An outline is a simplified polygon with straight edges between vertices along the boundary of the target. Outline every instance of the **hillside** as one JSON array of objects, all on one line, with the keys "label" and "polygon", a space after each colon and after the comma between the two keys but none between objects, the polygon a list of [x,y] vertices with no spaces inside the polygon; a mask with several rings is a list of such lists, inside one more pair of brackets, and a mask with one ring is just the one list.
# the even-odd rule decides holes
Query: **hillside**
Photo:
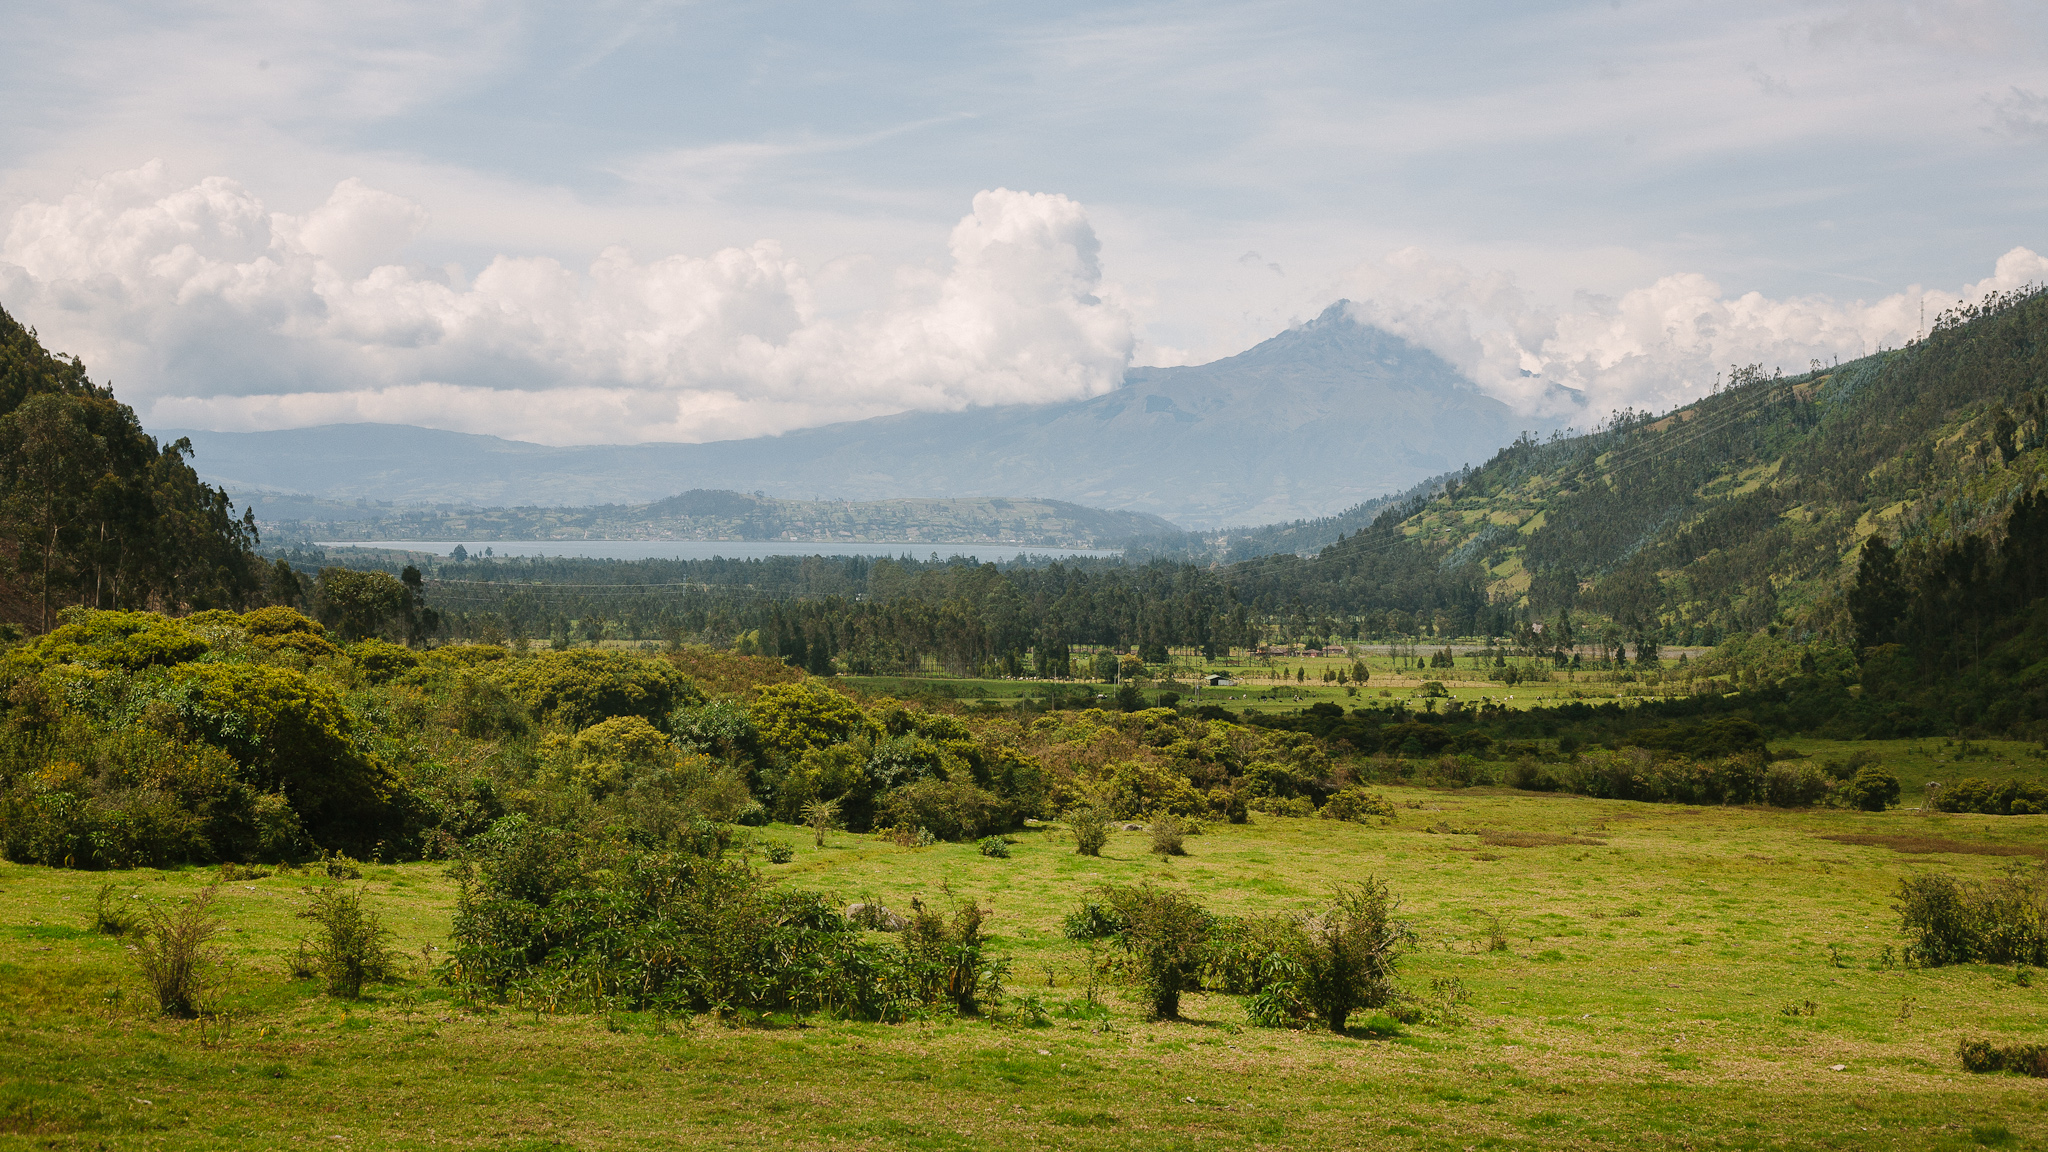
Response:
[{"label": "hillside", "polygon": [[36,335],[0,308],[0,621],[17,628],[48,629],[61,609],[79,605],[126,608],[201,609],[245,604],[260,593],[264,574],[250,552],[256,537],[252,521],[236,518],[225,494],[201,481],[188,461],[189,444],[159,441],[144,432],[133,410],[88,377],[81,362],[45,350]]},{"label": "hillside", "polygon": [[1404,551],[1446,573],[1478,566],[1486,599],[1510,604],[1532,621],[1555,621],[1560,613],[1591,613],[1631,636],[1684,644],[1711,643],[1732,633],[1777,629],[1847,638],[1843,591],[1854,572],[1855,551],[1874,533],[1921,548],[1997,528],[2020,496],[2039,488],[2048,465],[2048,401],[2040,387],[2048,362],[2048,298],[2035,294],[2003,299],[1948,316],[1924,342],[1792,378],[1743,369],[1725,391],[1660,417],[1626,412],[1597,434],[1540,442],[1526,437],[1435,497],[1328,551],[1318,568],[1317,582],[1355,576]]},{"label": "hillside", "polygon": [[1532,424],[1480,391],[1441,358],[1388,333],[1354,322],[1342,304],[1239,355],[1196,367],[1134,368],[1115,392],[1073,403],[904,414],[750,440],[709,443],[554,447],[403,426],[359,424],[258,433],[184,432],[199,449],[208,477],[238,494],[297,493],[332,499],[481,506],[643,504],[690,488],[759,490],[779,498],[873,500],[1027,494],[1089,506],[1145,512],[1200,528],[1324,517],[1484,458]]},{"label": "hillside", "polygon": [[259,500],[258,513],[273,541],[346,540],[748,540],[997,543],[1063,547],[1096,547],[1129,537],[1178,531],[1170,522],[1148,514],[1099,510],[1051,500],[988,498],[886,500],[864,502],[783,500],[730,491],[694,490],[648,504],[568,508],[370,508],[299,500],[281,507],[301,514],[295,519],[268,519]]}]

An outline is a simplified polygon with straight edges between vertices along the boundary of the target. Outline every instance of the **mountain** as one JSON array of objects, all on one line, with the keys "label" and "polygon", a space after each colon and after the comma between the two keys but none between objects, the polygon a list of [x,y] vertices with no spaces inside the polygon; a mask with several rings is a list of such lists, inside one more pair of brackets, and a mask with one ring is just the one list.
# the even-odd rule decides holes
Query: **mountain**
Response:
[{"label": "mountain", "polygon": [[419,508],[371,507],[307,499],[256,506],[270,541],[361,540],[748,540],[997,543],[1054,547],[1095,547],[1137,536],[1177,532],[1172,523],[1145,513],[1092,509],[1058,501],[1004,498],[914,499],[879,501],[788,501],[736,492],[697,489],[650,504],[560,508]]},{"label": "mountain", "polygon": [[1199,366],[1131,369],[1120,388],[1099,397],[1066,403],[903,414],[754,439],[708,443],[554,447],[404,426],[357,424],[260,433],[187,432],[207,477],[246,498],[259,493],[474,506],[638,504],[692,488],[755,490],[786,498],[877,499],[1028,494],[1090,506],[1152,513],[1194,528],[1321,517],[1482,459],[1530,425],[1434,354],[1381,330],[1356,323],[1343,303],[1236,356]]}]

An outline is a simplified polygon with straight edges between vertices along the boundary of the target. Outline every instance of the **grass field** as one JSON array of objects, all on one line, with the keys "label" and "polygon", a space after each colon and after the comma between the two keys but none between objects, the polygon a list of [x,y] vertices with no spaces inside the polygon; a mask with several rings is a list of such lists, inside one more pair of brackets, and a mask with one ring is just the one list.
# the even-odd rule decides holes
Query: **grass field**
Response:
[{"label": "grass field", "polygon": [[[2011,968],[1887,968],[1900,943],[1888,898],[1901,876],[1932,868],[1977,877],[2048,854],[2048,818],[1683,808],[1502,792],[1389,789],[1400,818],[1385,828],[1281,817],[1210,829],[1171,862],[1147,854],[1143,833],[1117,832],[1102,859],[1080,858],[1057,828],[1019,832],[1011,859],[985,859],[963,844],[918,850],[837,832],[820,851],[800,828],[763,830],[798,849],[791,864],[762,866],[787,882],[900,905],[950,891],[986,902],[1011,968],[1011,1007],[988,1018],[887,1026],[817,1020],[760,1026],[462,1007],[420,973],[350,1005],[285,976],[284,957],[307,928],[308,877],[273,877],[224,887],[232,963],[223,1018],[181,1023],[157,1018],[119,942],[84,929],[99,884],[158,903],[191,897],[215,872],[89,874],[0,865],[0,1148],[476,1148],[857,1147],[933,1149],[1482,1148],[2026,1148],[2048,1141],[2048,1092],[2041,1081],[1963,1073],[1954,1054],[1959,1037],[2048,1040],[2048,975],[2022,987]],[[1058,920],[1091,885],[1146,879],[1193,890],[1218,913],[1295,907],[1370,871],[1390,879],[1418,939],[1401,981],[1418,994],[1451,977],[1471,992],[1465,1025],[1332,1034],[1253,1029],[1232,997],[1190,995],[1182,1022],[1148,1022],[1106,987],[1107,1020],[1089,1018],[1086,951],[1058,936]],[[439,865],[370,867],[367,896],[423,964],[445,942],[455,890]],[[1052,1011],[1050,1024],[1029,1027],[1014,1005],[1028,994]],[[1492,916],[1498,916],[1508,948],[1485,951]]]}]

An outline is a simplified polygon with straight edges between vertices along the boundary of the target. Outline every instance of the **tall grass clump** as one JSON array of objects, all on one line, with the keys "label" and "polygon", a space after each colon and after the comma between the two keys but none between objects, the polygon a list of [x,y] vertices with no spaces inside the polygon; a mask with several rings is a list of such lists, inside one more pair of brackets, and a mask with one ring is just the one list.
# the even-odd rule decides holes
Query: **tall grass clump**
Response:
[{"label": "tall grass clump", "polygon": [[116,893],[116,886],[110,883],[101,886],[96,893],[93,911],[89,919],[89,929],[98,934],[120,937],[134,934],[141,926],[142,918],[138,912],[122,903]]},{"label": "tall grass clump", "polygon": [[224,920],[214,911],[220,890],[217,882],[171,911],[151,906],[134,952],[136,963],[165,1015],[186,1018],[196,1016],[221,960],[220,949],[212,942],[224,929]]},{"label": "tall grass clump", "polygon": [[351,892],[338,885],[329,885],[316,892],[311,910],[300,914],[315,921],[320,931],[311,948],[314,970],[325,979],[329,995],[350,999],[360,999],[364,985],[388,980],[396,972],[396,957],[389,943],[393,934],[373,911],[363,908],[363,891]]}]

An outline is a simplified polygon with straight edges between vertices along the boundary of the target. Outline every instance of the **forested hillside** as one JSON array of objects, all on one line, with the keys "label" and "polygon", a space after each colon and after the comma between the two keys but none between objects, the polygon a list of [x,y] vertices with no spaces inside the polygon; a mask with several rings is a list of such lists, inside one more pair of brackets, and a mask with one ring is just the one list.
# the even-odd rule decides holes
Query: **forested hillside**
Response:
[{"label": "forested hillside", "polygon": [[0,552],[0,615],[16,625],[46,631],[64,606],[145,607],[182,611],[242,604],[260,592],[263,575],[250,550],[257,538],[252,520],[236,518],[224,493],[200,481],[187,460],[191,446],[182,440],[164,446],[144,433],[132,409],[114,399],[110,388],[92,383],[80,362],[44,350],[33,333],[0,309]]}]

